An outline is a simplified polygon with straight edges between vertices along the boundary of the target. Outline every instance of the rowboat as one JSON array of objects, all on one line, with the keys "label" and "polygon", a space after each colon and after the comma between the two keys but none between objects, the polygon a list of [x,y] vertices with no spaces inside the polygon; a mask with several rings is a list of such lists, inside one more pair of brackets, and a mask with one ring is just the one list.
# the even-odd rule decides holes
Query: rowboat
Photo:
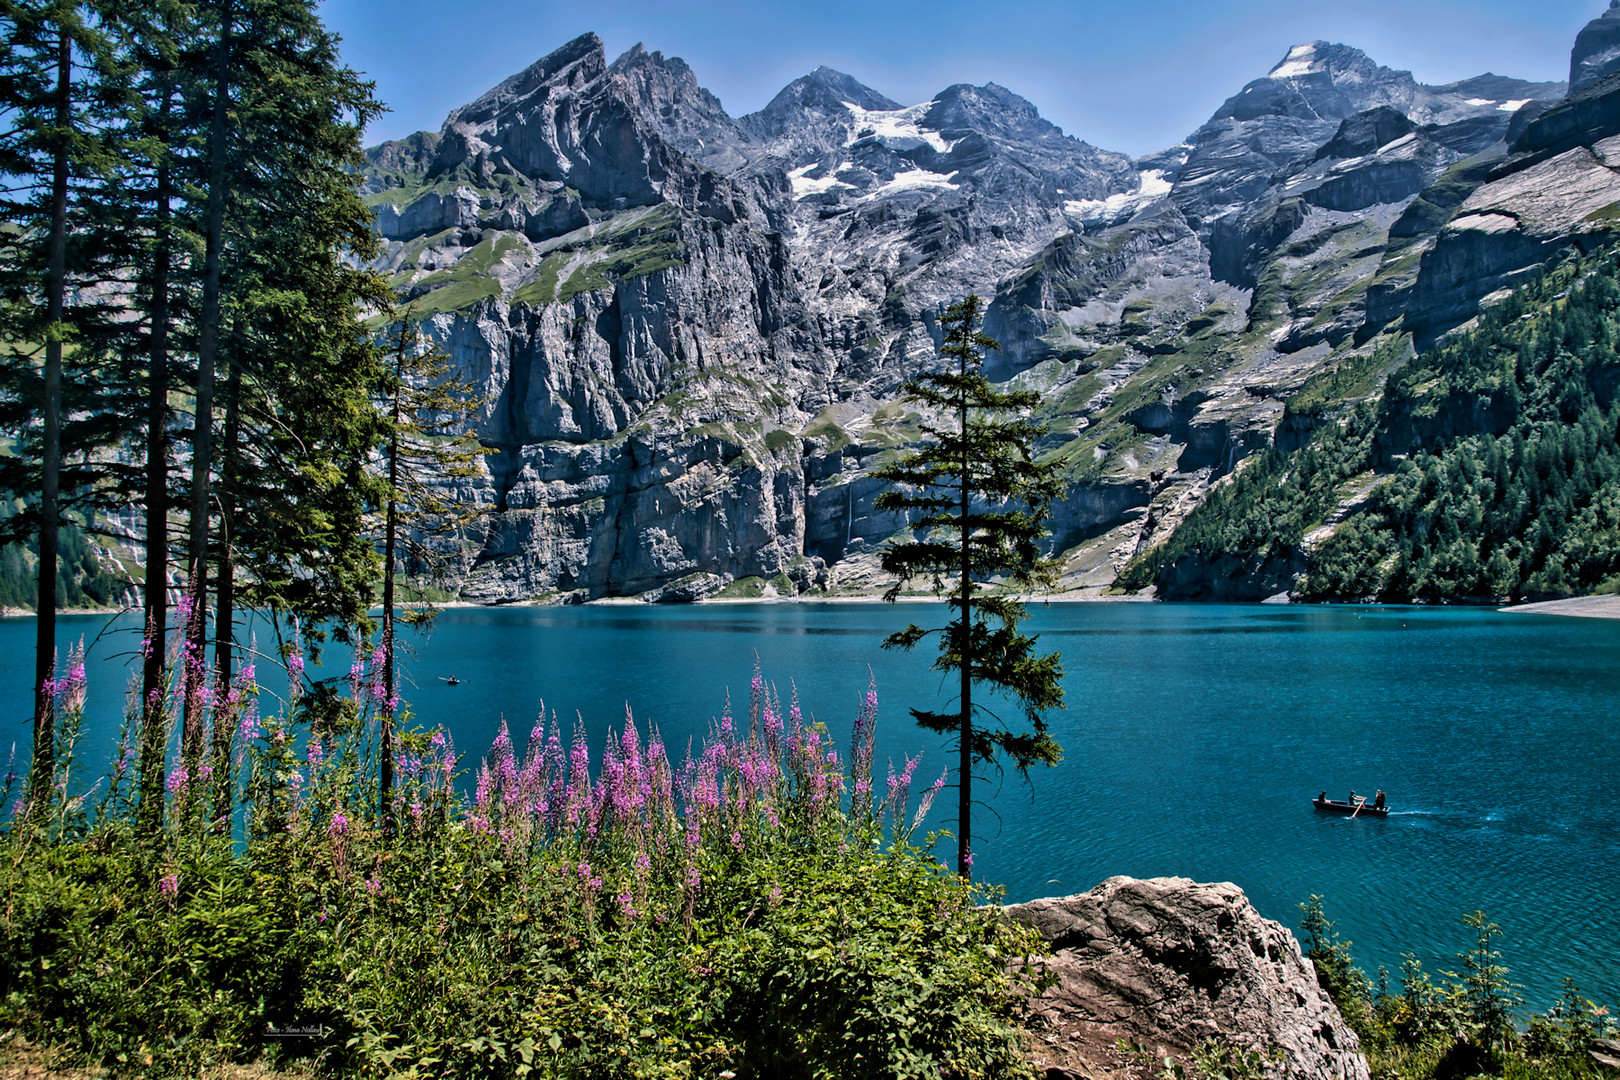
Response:
[{"label": "rowboat", "polygon": [[1327,799],[1319,797],[1313,800],[1314,807],[1319,811],[1339,813],[1362,817],[1386,817],[1390,811],[1387,805],[1379,808],[1366,799],[1358,799],[1353,802]]}]

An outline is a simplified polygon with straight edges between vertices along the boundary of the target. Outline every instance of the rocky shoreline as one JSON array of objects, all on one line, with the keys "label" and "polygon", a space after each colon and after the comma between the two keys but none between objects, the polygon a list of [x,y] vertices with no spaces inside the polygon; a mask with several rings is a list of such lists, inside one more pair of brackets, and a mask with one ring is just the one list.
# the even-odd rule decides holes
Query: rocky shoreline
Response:
[{"label": "rocky shoreline", "polygon": [[[1518,614],[1558,615],[1571,617],[1620,619],[1620,595],[1606,594],[1527,603],[1498,607],[1496,611]],[[807,603],[865,604],[883,602],[880,594],[868,594],[771,596],[749,597],[710,597],[690,602],[706,605],[753,605]],[[1154,602],[1150,589],[1139,594],[1108,593],[1099,588],[1086,588],[1061,593],[1025,596],[1020,599],[1032,604],[1132,603]],[[533,601],[490,604],[474,601],[447,601],[433,604],[436,609],[472,609],[496,607],[553,606],[558,602]],[[635,595],[600,598],[583,602],[591,606],[642,606],[650,602]],[[126,609],[107,608],[65,609],[62,614],[117,614]],[[19,608],[0,608],[0,619],[34,616],[33,610]],[[903,602],[931,602],[933,597],[923,595],[902,597]]]}]

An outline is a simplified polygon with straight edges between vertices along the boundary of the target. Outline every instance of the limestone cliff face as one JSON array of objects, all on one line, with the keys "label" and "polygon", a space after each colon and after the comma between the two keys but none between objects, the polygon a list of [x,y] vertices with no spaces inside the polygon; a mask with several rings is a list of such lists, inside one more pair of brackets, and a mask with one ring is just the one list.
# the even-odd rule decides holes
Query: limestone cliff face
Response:
[{"label": "limestone cliff face", "polygon": [[1124,559],[1158,540],[1240,458],[1269,443],[1286,399],[1313,378],[1403,332],[1429,339],[1472,316],[1483,298],[1606,227],[1616,107],[1597,30],[1575,50],[1585,90],[1564,102],[1564,87],[1490,75],[1434,88],[1326,41],[1301,45],[1223,104],[1185,143],[1136,161],[1065,135],[1005,87],[956,85],[909,107],[824,67],[787,86],[763,111],[733,119],[684,62],[638,46],[610,64],[594,34],[572,41],[450,115],[441,129],[370,149],[364,187],[387,246],[380,263],[486,401],[474,421],[479,436],[498,451],[467,495],[491,511],[459,544],[463,590],[486,601],[627,595],[690,600],[748,576],[802,590],[871,552],[905,522],[874,511],[873,465],[917,439],[926,418],[897,396],[902,381],[935,361],[939,312],[970,290],[991,300],[985,326],[1004,346],[986,365],[991,377],[1043,392],[1041,453],[1061,466],[1070,488],[1052,523],[1071,583],[1105,584]]},{"label": "limestone cliff face", "polygon": [[1571,96],[1589,88],[1620,69],[1620,3],[1611,0],[1607,11],[1587,24],[1578,34],[1571,54],[1569,88]]}]

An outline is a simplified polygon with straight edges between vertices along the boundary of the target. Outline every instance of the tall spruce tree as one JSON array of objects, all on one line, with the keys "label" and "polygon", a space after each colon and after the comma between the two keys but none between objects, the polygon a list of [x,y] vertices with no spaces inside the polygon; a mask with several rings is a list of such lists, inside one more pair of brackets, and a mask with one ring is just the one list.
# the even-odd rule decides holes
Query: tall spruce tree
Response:
[{"label": "tall spruce tree", "polygon": [[[375,256],[379,242],[357,188],[361,130],[380,109],[369,85],[339,62],[335,40],[304,0],[222,0],[216,26],[228,48],[211,50],[216,95],[224,71],[227,121],[220,135],[216,97],[209,130],[210,187],[204,236],[218,226],[218,301],[208,302],[213,266],[205,261],[198,338],[198,381],[214,368],[223,426],[204,442],[200,391],[197,445],[208,445],[212,468],[201,477],[212,513],[201,548],[192,540],[199,601],[210,561],[214,594],[214,678],[223,690],[234,674],[236,612],[245,605],[326,621],[341,638],[367,624],[379,559],[364,530],[366,509],[382,502],[382,485],[366,466],[385,426],[374,400],[386,368],[364,317],[391,309],[392,295],[383,276],[360,267]],[[214,724],[215,820],[227,814],[230,729]],[[227,167],[217,197],[215,189],[218,137]],[[200,729],[188,723],[192,761],[200,752]],[[212,352],[207,348],[210,319],[216,319]]]},{"label": "tall spruce tree", "polygon": [[[384,699],[381,712],[379,788],[381,819],[391,829],[397,674],[396,651],[399,614],[396,598],[396,577],[402,564],[414,574],[435,574],[447,559],[441,544],[453,540],[477,509],[455,499],[447,484],[479,475],[478,459],[489,452],[465,426],[470,413],[485,403],[474,386],[449,376],[451,358],[424,336],[408,309],[398,328],[391,368],[383,385],[382,405],[388,416],[387,439],[383,450],[387,489],[383,523],[383,597]],[[421,622],[421,608],[405,617],[407,622]]]},{"label": "tall spruce tree", "polygon": [[0,108],[9,124],[0,135],[0,207],[6,216],[0,239],[0,426],[19,435],[19,453],[0,468],[0,486],[27,499],[27,509],[6,519],[2,541],[17,539],[32,528],[37,548],[37,625],[33,747],[29,783],[34,807],[44,809],[43,795],[54,783],[55,751],[49,684],[54,668],[60,531],[69,508],[98,496],[101,476],[90,452],[118,437],[118,409],[107,409],[103,396],[115,383],[89,332],[114,306],[96,289],[113,277],[97,232],[83,227],[96,211],[95,190],[117,166],[111,147],[109,100],[121,91],[93,6],[74,0],[5,0],[0,5]]},{"label": "tall spruce tree", "polygon": [[[921,576],[958,611],[947,626],[926,629],[913,624],[884,640],[885,647],[909,650],[932,633],[941,635],[934,669],[958,675],[958,711],[942,713],[912,708],[912,715],[926,730],[955,735],[958,752],[958,873],[972,876],[972,783],[974,766],[1008,761],[1024,775],[1032,764],[1059,762],[1062,749],[1049,733],[1044,712],[1062,706],[1060,654],[1037,655],[1035,637],[1018,632],[1027,610],[1016,593],[1052,585],[1057,571],[1039,548],[1051,502],[1061,491],[1054,467],[1034,462],[1031,446],[1045,430],[1022,414],[1040,403],[1034,391],[998,391],[981,372],[984,352],[1000,346],[981,332],[982,301],[971,294],[942,315],[944,371],[922,373],[904,385],[908,400],[936,411],[943,419],[922,425],[929,442],[872,475],[896,485],[877,497],[877,509],[908,512],[915,538],[886,547],[880,559],[883,569],[897,578],[883,599],[894,602],[909,583]],[[972,696],[975,684],[1016,699],[1028,728],[1014,731]]]},{"label": "tall spruce tree", "polygon": [[127,357],[128,417],[140,419],[144,461],[129,486],[144,512],[143,647],[136,784],[140,826],[149,833],[161,827],[169,715],[167,702],[171,515],[180,503],[170,490],[181,486],[175,468],[172,394],[183,391],[197,276],[188,256],[195,236],[186,228],[185,199],[194,163],[186,105],[187,89],[199,76],[186,51],[196,48],[195,8],[182,0],[98,0],[102,24],[130,77],[120,112],[123,169],[101,194],[97,230],[119,241],[119,261],[129,275],[128,312],[110,326],[109,351]]}]

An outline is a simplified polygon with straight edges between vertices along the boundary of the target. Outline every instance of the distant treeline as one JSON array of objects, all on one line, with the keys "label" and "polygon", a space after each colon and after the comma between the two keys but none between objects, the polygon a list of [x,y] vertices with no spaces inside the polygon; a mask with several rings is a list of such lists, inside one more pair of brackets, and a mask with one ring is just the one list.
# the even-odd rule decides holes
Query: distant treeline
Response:
[{"label": "distant treeline", "polygon": [[[1132,591],[1154,583],[1164,598],[1241,597],[1247,580],[1257,592],[1282,575],[1291,579],[1294,597],[1309,600],[1457,601],[1544,598],[1613,590],[1620,581],[1620,457],[1617,453],[1620,317],[1619,253],[1611,251],[1565,263],[1481,315],[1478,327],[1394,371],[1378,404],[1362,403],[1338,422],[1328,421],[1297,451],[1259,454],[1185,521],[1165,544],[1128,564],[1119,583]],[[1341,520],[1311,537],[1337,510]]]},{"label": "distant treeline", "polygon": [[[77,608],[103,606],[113,603],[129,583],[109,573],[99,557],[94,543],[83,530],[72,526],[65,526],[60,532],[57,577],[57,596],[60,607]],[[35,608],[38,596],[37,569],[37,543],[0,544],[0,608]],[[9,505],[0,507],[0,518],[8,517],[13,511]]]}]

